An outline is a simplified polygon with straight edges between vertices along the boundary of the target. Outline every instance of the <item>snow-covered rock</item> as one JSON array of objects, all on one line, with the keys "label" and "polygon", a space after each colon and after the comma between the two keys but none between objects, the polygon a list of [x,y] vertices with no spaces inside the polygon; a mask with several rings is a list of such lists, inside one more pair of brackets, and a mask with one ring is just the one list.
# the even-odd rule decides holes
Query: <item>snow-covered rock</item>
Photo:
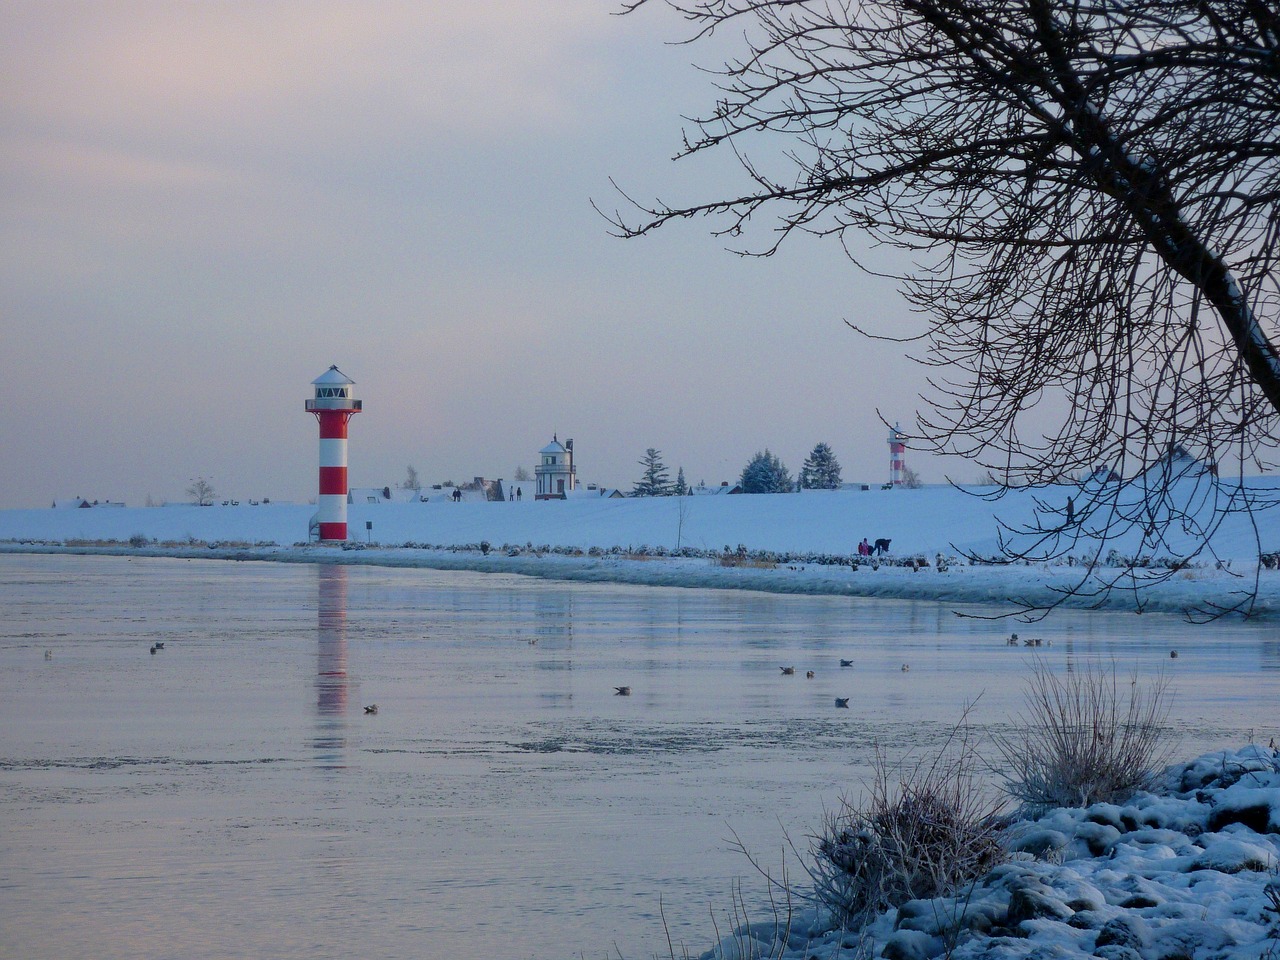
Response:
[{"label": "snow-covered rock", "polygon": [[1048,811],[1036,819],[1012,824],[1007,832],[1013,858],[953,898],[909,902],[885,913],[858,936],[848,931],[820,931],[769,956],[785,960],[831,960],[856,955],[904,960],[928,960],[943,956],[961,960],[1083,960],[1260,960],[1280,954],[1280,882],[1277,878],[1280,832],[1275,812],[1280,799],[1280,752],[1251,746],[1207,755],[1167,769],[1156,792],[1140,794],[1127,803]]}]

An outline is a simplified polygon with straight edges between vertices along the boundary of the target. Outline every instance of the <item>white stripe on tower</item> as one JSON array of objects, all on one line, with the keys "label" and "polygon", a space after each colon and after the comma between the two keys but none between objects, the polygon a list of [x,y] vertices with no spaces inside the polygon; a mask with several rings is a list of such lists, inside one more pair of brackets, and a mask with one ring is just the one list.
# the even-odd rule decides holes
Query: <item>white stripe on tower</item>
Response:
[{"label": "white stripe on tower", "polygon": [[319,442],[319,467],[347,467],[347,448],[348,442],[346,438],[326,438],[322,437]]}]

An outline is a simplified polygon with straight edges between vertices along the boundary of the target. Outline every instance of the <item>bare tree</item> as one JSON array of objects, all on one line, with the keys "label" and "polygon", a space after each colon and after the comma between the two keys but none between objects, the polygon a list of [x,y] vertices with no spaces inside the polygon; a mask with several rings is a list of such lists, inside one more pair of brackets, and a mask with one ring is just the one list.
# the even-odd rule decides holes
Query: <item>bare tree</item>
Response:
[{"label": "bare tree", "polygon": [[[908,343],[931,375],[912,446],[973,459],[1009,485],[1039,485],[1092,474],[1100,463],[1122,483],[1080,483],[1067,522],[1064,504],[1044,499],[1037,523],[1004,533],[1007,555],[1045,558],[1083,549],[1093,571],[1109,544],[1126,537],[1134,556],[1164,550],[1183,563],[1201,556],[1226,514],[1263,505],[1241,486],[1218,481],[1219,463],[1240,475],[1272,455],[1280,407],[1280,357],[1274,345],[1280,292],[1280,12],[1260,0],[659,0],[694,22],[694,41],[733,27],[746,49],[719,72],[720,99],[687,137],[681,155],[731,150],[746,171],[747,189],[689,205],[635,204],[630,214],[606,214],[623,237],[645,234],[675,219],[711,215],[717,235],[738,238],[767,210],[776,214],[773,233],[741,253],[769,256],[794,232],[836,238],[859,265],[892,274],[924,323],[920,331],[869,334]],[[907,252],[910,268],[860,262],[865,242]],[[1124,566],[1076,589],[1103,598],[1134,574]],[[1190,525],[1192,536],[1180,546],[1165,537],[1169,528]],[[1253,592],[1245,589],[1237,607],[1247,612]]]},{"label": "bare tree", "polygon": [[204,477],[200,477],[191,481],[191,485],[185,491],[192,499],[193,504],[200,506],[213,505],[215,494],[214,489],[210,480]]}]

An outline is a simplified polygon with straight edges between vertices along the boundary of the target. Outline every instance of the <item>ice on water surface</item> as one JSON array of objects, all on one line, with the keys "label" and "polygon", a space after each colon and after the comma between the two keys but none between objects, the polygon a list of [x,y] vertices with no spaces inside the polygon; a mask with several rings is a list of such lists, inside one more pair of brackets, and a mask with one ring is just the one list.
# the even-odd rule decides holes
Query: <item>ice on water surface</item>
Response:
[{"label": "ice on water surface", "polygon": [[969,703],[973,724],[1000,724],[1017,706],[1032,656],[1057,667],[1094,660],[1144,675],[1171,671],[1182,756],[1241,741],[1270,722],[1280,655],[1265,631],[1245,622],[1193,628],[1175,619],[1064,612],[1036,629],[1053,643],[1034,652],[1006,645],[1007,625],[957,617],[940,604],[536,581],[517,577],[409,570],[116,558],[0,557],[0,587],[9,614],[0,625],[0,724],[7,733],[0,749],[0,874],[6,885],[0,940],[23,956],[161,957],[183,942],[183,956],[604,956],[616,942],[627,957],[666,952],[659,905],[674,936],[696,955],[715,941],[707,910],[726,910],[735,878],[756,906],[765,899],[751,867],[731,846],[735,833],[766,863],[781,863],[785,828],[799,847],[843,791],[855,791],[877,744],[894,755],[939,744]]}]

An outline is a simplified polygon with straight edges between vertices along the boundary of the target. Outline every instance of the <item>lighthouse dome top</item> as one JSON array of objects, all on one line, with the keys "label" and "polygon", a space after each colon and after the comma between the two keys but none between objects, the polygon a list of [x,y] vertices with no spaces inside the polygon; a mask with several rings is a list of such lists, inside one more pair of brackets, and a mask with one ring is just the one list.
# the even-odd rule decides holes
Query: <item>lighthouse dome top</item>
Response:
[{"label": "lighthouse dome top", "polygon": [[355,381],[351,379],[341,372],[336,365],[331,365],[327,370],[311,382],[315,385],[322,386],[354,385]]},{"label": "lighthouse dome top", "polygon": [[562,454],[567,452],[566,447],[560,443],[557,439],[553,437],[553,441],[539,451],[541,455]]}]

